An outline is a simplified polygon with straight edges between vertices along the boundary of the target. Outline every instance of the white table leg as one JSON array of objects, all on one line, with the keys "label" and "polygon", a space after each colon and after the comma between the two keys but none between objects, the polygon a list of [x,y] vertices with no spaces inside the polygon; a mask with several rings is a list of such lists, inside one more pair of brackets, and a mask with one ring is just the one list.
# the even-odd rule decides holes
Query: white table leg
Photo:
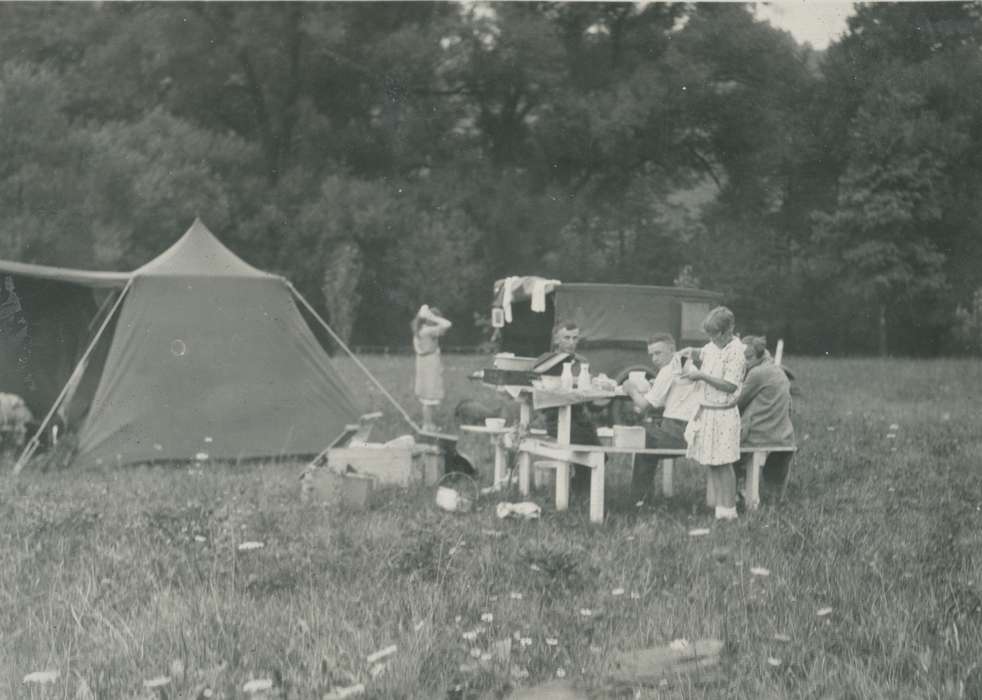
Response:
[{"label": "white table leg", "polygon": [[603,453],[593,453],[592,458],[594,462],[591,468],[590,497],[590,519],[592,523],[602,524],[604,520],[605,500],[605,461]]},{"label": "white table leg", "polygon": [[506,479],[506,462],[505,451],[500,436],[492,436],[491,440],[494,450],[494,470],[493,485],[497,486],[503,483]]},{"label": "white table leg", "polygon": [[661,460],[662,472],[662,492],[665,497],[672,497],[674,494],[673,481],[674,459],[669,458]]},{"label": "white table leg", "polygon": [[[530,492],[531,464],[531,455],[526,452],[519,452],[517,459],[519,478],[519,491],[521,495],[528,496]],[[531,398],[527,398],[520,403],[520,419],[519,417],[520,431],[523,434],[527,434],[531,420]]]},{"label": "white table leg", "polygon": [[519,423],[523,430],[523,431],[527,431],[531,421],[531,407],[530,403],[531,399],[526,399],[521,402],[520,407],[520,412]]},{"label": "white table leg", "polygon": [[556,482],[555,485],[556,511],[564,511],[568,509],[569,505],[570,469],[570,464],[567,462],[560,462],[556,470],[555,475]]},{"label": "white table leg", "polygon": [[760,503],[759,485],[762,469],[767,460],[767,451],[752,452],[752,461],[750,469],[747,475],[747,489],[746,497],[747,501],[746,505],[748,510],[754,510],[758,508]]},{"label": "white table leg", "polygon": [[571,442],[571,427],[572,417],[571,419],[572,410],[572,406],[563,406],[558,409],[557,432],[556,440],[558,444],[567,445]]},{"label": "white table leg", "polygon": [[[564,510],[568,509],[571,466],[567,461],[562,468],[556,468],[556,504],[557,510]],[[561,445],[568,445],[571,440],[572,406],[562,406],[558,410],[556,442]],[[563,505],[559,506],[562,500]]]}]

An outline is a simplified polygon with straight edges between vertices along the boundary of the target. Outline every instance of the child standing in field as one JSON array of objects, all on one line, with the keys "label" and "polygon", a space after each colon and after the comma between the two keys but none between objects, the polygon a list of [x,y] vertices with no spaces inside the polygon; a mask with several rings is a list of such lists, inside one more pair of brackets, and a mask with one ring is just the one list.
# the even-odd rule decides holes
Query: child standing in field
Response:
[{"label": "child standing in field", "polygon": [[423,418],[422,430],[435,431],[434,412],[444,398],[443,371],[439,343],[439,338],[445,334],[452,324],[438,309],[424,304],[419,310],[411,323],[414,350],[416,355],[415,393],[422,406]]},{"label": "child standing in field", "polygon": [[687,457],[707,466],[709,470],[708,492],[714,494],[715,516],[718,520],[736,520],[736,483],[733,464],[740,459],[741,420],[736,401],[744,376],[746,362],[743,343],[733,335],[735,320],[733,313],[727,307],[717,307],[708,314],[701,325],[711,340],[699,352],[699,368],[695,369],[692,362],[687,363],[690,368],[686,375],[691,380],[701,382],[702,398],[699,408],[686,429]]}]

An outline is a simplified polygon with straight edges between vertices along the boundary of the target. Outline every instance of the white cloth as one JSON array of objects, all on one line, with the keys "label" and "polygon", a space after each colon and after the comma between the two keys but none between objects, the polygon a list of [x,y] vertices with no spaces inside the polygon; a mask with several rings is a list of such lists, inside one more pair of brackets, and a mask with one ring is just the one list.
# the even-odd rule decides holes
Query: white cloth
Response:
[{"label": "white cloth", "polygon": [[670,419],[679,420],[687,423],[695,414],[702,400],[701,385],[675,373],[675,364],[669,364],[661,369],[656,376],[649,391],[644,396],[645,400],[654,408],[664,408],[663,416]]},{"label": "white cloth", "polygon": [[699,382],[702,390],[701,405],[687,427],[685,436],[688,444],[687,457],[705,465],[721,465],[737,462],[740,457],[740,416],[735,401],[741,387],[745,370],[744,344],[735,337],[722,349],[711,342],[706,344],[701,351],[701,371],[715,378],[724,380],[736,386],[736,393],[730,394],[717,389],[706,382]]},{"label": "white cloth", "polygon": [[520,284],[521,278],[517,277],[508,277],[503,281],[502,300],[502,308],[504,312],[505,322],[512,323],[512,311],[511,306],[513,299],[513,293],[516,283]]},{"label": "white cloth", "polygon": [[541,278],[537,278],[533,282],[530,307],[533,312],[542,313],[546,311],[546,294],[560,284],[560,280],[549,280]]}]

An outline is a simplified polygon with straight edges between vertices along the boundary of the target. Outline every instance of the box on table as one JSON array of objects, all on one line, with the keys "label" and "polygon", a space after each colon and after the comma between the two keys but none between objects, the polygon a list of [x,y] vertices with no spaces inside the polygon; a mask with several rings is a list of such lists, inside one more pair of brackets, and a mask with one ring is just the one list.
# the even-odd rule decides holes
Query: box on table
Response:
[{"label": "box on table", "polygon": [[643,426],[633,426],[613,425],[613,447],[644,449],[646,444],[646,432]]},{"label": "box on table", "polygon": [[443,474],[444,464],[443,454],[437,446],[433,445],[418,444],[413,446],[387,446],[379,444],[353,447],[331,448],[328,452],[327,466],[329,470],[346,471],[350,467],[356,473],[375,477],[380,484],[391,484],[406,487],[414,484],[431,485],[436,484]]}]

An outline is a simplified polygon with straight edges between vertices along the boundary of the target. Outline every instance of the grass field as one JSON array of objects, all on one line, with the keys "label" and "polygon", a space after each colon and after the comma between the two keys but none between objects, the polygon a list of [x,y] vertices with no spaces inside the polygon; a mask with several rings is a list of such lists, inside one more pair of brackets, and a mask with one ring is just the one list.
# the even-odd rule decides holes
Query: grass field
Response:
[{"label": "grass field", "polygon": [[[465,697],[494,697],[562,675],[599,697],[618,697],[602,682],[614,651],[716,636],[725,641],[724,677],[714,684],[627,689],[623,697],[748,698],[982,698],[982,440],[977,410],[982,364],[966,361],[791,360],[803,393],[795,405],[800,448],[787,498],[731,524],[716,525],[703,504],[704,477],[695,469],[678,469],[676,497],[637,509],[627,489],[625,470],[610,470],[608,523],[591,527],[582,505],[557,515],[544,494],[540,522],[499,521],[489,500],[468,516],[437,511],[430,490],[394,494],[369,513],[331,512],[299,503],[298,466],[127,469],[102,473],[67,472],[0,477],[0,697],[101,698],[176,697],[243,697],[246,681],[270,678],[275,688],[266,697],[320,698],[331,686],[359,680],[371,698],[444,698],[455,684],[466,687]],[[409,406],[410,357],[365,358],[386,386]],[[445,413],[463,396],[490,396],[463,378],[481,358],[446,356],[450,394]],[[344,371],[391,419],[382,432],[400,433],[392,412],[349,364]],[[365,657],[391,644],[399,648],[374,675]],[[48,685],[21,682],[25,674],[48,669],[60,675]],[[463,450],[488,456],[481,440],[465,436]],[[171,680],[158,689],[144,688],[144,681],[165,676]],[[262,549],[238,551],[245,541],[263,542]],[[692,527],[710,527],[706,537],[689,537]],[[473,657],[495,650],[499,653],[489,664]],[[752,566],[769,569],[767,577],[751,575]]]}]

